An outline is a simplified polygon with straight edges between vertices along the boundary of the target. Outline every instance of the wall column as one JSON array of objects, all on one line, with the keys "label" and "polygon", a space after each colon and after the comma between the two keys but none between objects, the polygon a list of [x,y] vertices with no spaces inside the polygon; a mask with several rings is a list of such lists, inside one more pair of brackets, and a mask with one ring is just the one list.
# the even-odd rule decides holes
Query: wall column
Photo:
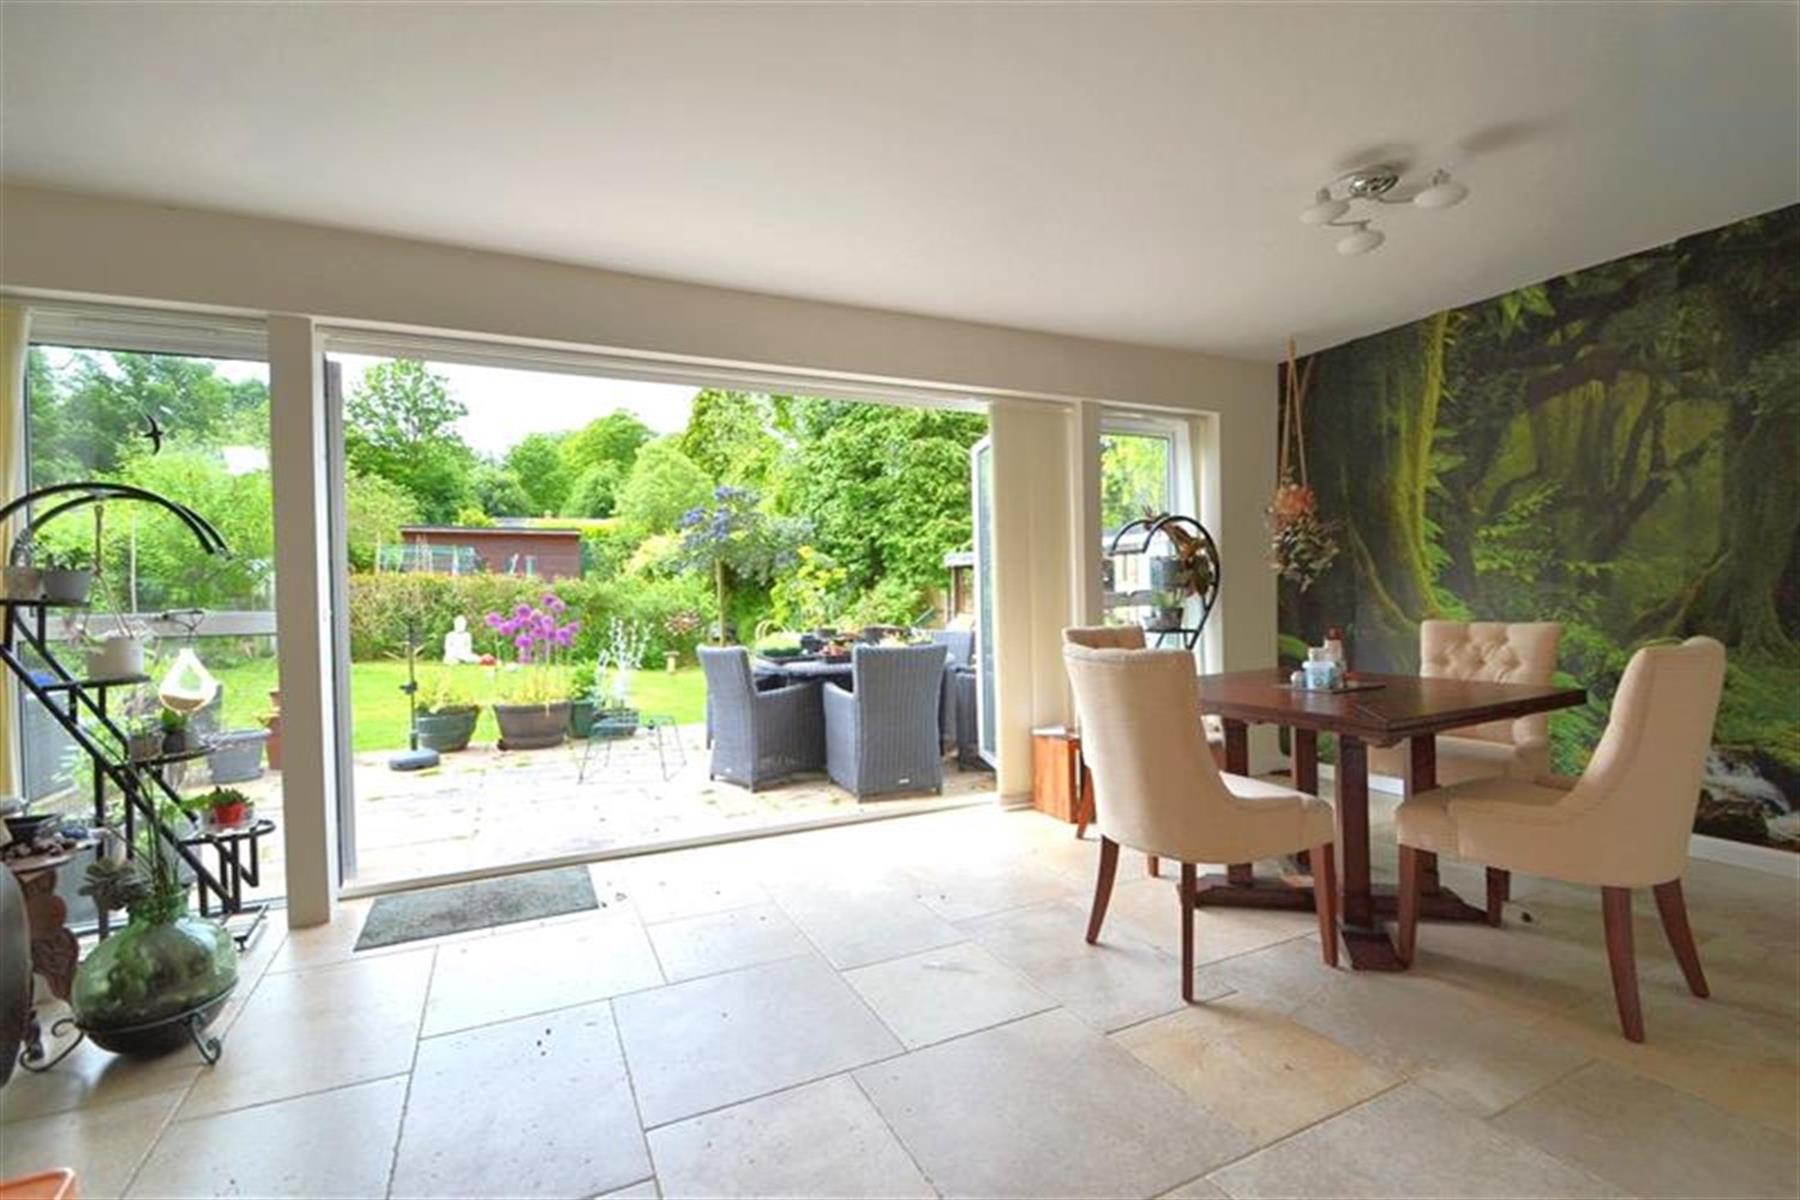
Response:
[{"label": "wall column", "polygon": [[[25,434],[27,426],[25,375],[29,346],[29,309],[15,301],[0,301],[0,503],[12,501],[26,490]],[[18,684],[10,678],[0,679],[0,795],[24,795],[20,757]],[[16,518],[0,523],[0,559],[10,548],[12,539],[22,521]]]},{"label": "wall column", "polygon": [[1093,400],[1078,401],[1070,411],[1068,456],[1071,487],[1069,508],[1072,592],[1069,625],[1094,626],[1104,622],[1100,547],[1101,525],[1101,465],[1100,446],[1103,406]]},{"label": "wall column", "polygon": [[1061,660],[1060,630],[1071,622],[1072,574],[1069,471],[1056,468],[1068,461],[1071,420],[1069,409],[1055,405],[996,400],[990,408],[990,432],[993,446],[995,639],[997,705],[999,712],[997,789],[1003,803],[1020,802],[1031,792],[1030,730],[1036,725],[1064,723],[1070,715],[1068,691]]},{"label": "wall column", "polygon": [[274,501],[278,662],[283,703],[283,822],[289,925],[296,928],[330,922],[338,886],[336,733],[333,706],[328,502],[329,456],[321,348],[313,320],[305,316],[270,316],[268,323],[271,424],[271,466]]}]

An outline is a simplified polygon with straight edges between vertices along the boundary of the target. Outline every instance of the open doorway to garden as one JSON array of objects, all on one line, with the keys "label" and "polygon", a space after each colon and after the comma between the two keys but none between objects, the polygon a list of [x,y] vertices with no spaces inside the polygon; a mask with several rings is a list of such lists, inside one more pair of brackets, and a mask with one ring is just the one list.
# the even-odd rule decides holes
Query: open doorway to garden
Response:
[{"label": "open doorway to garden", "polygon": [[[346,881],[360,889],[937,804],[993,791],[993,776],[975,746],[975,623],[965,567],[972,544],[969,451],[988,429],[980,410],[873,403],[457,361],[381,357],[333,349],[326,370],[342,420],[351,784],[340,814]],[[911,739],[899,759],[878,743],[899,728]],[[835,749],[827,745],[826,706],[836,704]]]}]

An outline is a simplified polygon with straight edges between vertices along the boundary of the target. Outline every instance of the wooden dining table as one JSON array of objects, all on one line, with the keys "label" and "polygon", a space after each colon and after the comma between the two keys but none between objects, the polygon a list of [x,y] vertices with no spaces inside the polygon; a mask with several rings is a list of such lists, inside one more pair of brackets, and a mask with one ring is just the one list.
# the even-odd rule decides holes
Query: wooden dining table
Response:
[{"label": "wooden dining table", "polygon": [[[1365,970],[1404,970],[1380,918],[1394,914],[1394,892],[1371,883],[1367,747],[1408,743],[1413,792],[1436,788],[1436,734],[1482,723],[1579,706],[1588,698],[1581,688],[1364,673],[1349,677],[1358,690],[1326,692],[1293,688],[1282,671],[1263,669],[1200,676],[1201,712],[1218,716],[1224,726],[1226,771],[1249,775],[1248,727],[1253,724],[1283,725],[1291,731],[1293,784],[1298,791],[1318,794],[1318,738],[1322,732],[1336,737],[1335,794],[1341,873],[1340,928],[1354,968]],[[1309,878],[1299,875],[1259,879],[1249,864],[1231,864],[1224,875],[1210,874],[1199,880],[1198,904],[1311,909],[1313,894]],[[1422,866],[1422,919],[1485,921],[1489,908],[1470,905],[1438,882],[1435,855],[1427,855]]]}]

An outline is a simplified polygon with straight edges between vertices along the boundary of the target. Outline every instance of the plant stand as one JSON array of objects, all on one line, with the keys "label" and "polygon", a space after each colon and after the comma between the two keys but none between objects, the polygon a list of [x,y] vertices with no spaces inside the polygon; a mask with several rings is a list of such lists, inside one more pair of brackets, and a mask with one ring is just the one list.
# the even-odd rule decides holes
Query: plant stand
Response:
[{"label": "plant stand", "polygon": [[[103,827],[107,819],[107,785],[116,789],[122,802],[125,853],[136,854],[140,830],[191,875],[203,916],[213,904],[227,917],[250,911],[243,901],[243,883],[257,883],[256,837],[273,829],[273,822],[260,822],[255,835],[223,840],[200,838],[216,847],[217,870],[206,863],[188,829],[160,816],[161,801],[180,802],[164,768],[205,756],[210,749],[204,745],[179,753],[133,759],[127,754],[128,736],[110,711],[110,693],[117,688],[145,682],[144,676],[97,679],[80,679],[61,663],[48,636],[49,611],[87,608],[87,604],[39,599],[0,599],[0,663],[93,764],[94,824]],[[36,529],[60,514],[110,501],[145,502],[174,514],[210,555],[228,552],[218,530],[191,509],[141,488],[115,483],[83,482],[52,485],[32,491],[0,506],[0,525],[16,515],[23,526],[6,558],[13,560]],[[220,1044],[216,1038],[202,1039],[199,1028],[224,999],[222,995],[202,1006],[152,1024],[159,1027],[187,1021],[186,1033],[209,1063],[217,1059]],[[111,936],[111,915],[102,908],[96,919],[100,939]],[[147,1028],[111,1031],[130,1037],[159,1031]],[[92,851],[97,856],[105,851],[97,841]],[[37,1058],[42,1058],[42,1042],[36,1040]],[[247,866],[240,854],[250,852]],[[260,922],[260,908],[251,928]]]},{"label": "plant stand", "polygon": [[[1128,611],[1144,629],[1153,646],[1164,646],[1171,637],[1180,648],[1194,650],[1218,599],[1221,568],[1220,557],[1210,532],[1194,517],[1164,514],[1135,520],[1121,527],[1110,543],[1107,553],[1115,582],[1120,562],[1143,557],[1150,569],[1142,587],[1116,588],[1109,584],[1104,593],[1104,606],[1109,612]],[[1166,582],[1160,583],[1154,578],[1160,563],[1179,561],[1170,553],[1178,536],[1194,541],[1208,578],[1204,587],[1189,589],[1187,597],[1199,602],[1199,615],[1190,626],[1183,620],[1170,627],[1154,623],[1148,615],[1156,610],[1153,601],[1157,593],[1168,589]]]}]

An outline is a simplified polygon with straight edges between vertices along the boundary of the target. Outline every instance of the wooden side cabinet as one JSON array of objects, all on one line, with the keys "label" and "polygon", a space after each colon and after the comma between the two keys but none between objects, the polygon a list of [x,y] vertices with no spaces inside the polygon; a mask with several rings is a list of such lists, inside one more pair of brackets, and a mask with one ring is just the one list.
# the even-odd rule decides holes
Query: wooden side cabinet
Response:
[{"label": "wooden side cabinet", "polygon": [[1081,823],[1083,815],[1078,812],[1081,793],[1078,775],[1080,768],[1080,741],[1077,733],[1065,726],[1036,727],[1032,732],[1033,761],[1033,807],[1059,820],[1073,824]]}]

